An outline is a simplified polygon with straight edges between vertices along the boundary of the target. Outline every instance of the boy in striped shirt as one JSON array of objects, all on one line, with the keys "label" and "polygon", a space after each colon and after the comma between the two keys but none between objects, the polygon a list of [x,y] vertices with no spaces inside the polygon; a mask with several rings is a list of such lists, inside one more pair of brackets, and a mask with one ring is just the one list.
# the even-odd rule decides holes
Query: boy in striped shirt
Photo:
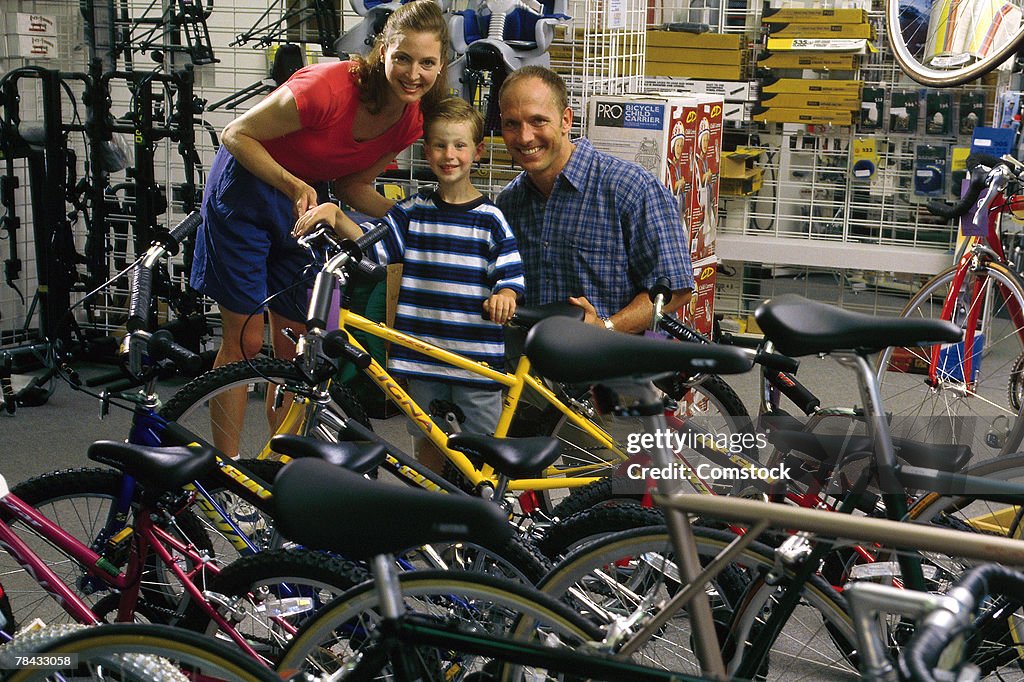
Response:
[{"label": "boy in striped shirt", "polygon": [[[470,173],[483,151],[483,121],[481,115],[461,98],[448,98],[424,115],[424,156],[439,180],[436,188],[419,193],[396,204],[383,219],[392,229],[369,255],[380,263],[404,263],[395,327],[431,343],[501,370],[504,362],[503,324],[509,320],[524,289],[523,267],[511,229],[500,210],[471,184]],[[446,400],[458,406],[467,418],[461,429],[474,433],[493,433],[502,407],[502,386],[473,373],[436,362],[412,350],[392,344],[389,363],[390,372],[408,379],[408,392],[420,407],[427,408],[433,400]],[[328,205],[312,210],[295,225],[299,235],[321,220],[327,220],[342,237],[354,238],[362,235],[362,228]],[[409,424],[418,460],[436,472],[441,472],[445,459],[414,424]],[[486,312],[491,321],[484,320],[480,313]]]}]

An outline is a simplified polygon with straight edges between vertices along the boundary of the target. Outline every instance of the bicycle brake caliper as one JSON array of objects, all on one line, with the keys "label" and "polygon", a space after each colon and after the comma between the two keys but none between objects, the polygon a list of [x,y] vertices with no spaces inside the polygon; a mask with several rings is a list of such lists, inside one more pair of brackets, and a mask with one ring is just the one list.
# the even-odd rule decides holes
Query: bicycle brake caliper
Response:
[{"label": "bicycle brake caliper", "polygon": [[813,550],[808,534],[801,532],[787,538],[775,551],[775,561],[773,567],[766,577],[766,582],[770,585],[775,585],[781,582],[786,569],[795,567],[807,559]]}]

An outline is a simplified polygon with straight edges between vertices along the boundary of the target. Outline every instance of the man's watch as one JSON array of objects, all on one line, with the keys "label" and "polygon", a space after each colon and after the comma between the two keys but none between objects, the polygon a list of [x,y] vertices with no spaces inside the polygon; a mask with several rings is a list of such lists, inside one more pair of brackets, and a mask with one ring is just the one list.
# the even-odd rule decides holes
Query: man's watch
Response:
[{"label": "man's watch", "polygon": [[615,326],[611,319],[607,317],[602,317],[601,320],[605,328],[610,331],[615,331]]}]

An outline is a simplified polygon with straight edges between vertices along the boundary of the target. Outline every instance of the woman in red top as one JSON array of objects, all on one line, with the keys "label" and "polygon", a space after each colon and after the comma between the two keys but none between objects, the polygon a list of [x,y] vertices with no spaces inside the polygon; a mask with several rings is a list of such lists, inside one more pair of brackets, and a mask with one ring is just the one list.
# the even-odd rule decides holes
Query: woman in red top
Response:
[{"label": "woman in red top", "polygon": [[[435,0],[413,0],[392,13],[366,60],[317,64],[301,69],[263,101],[224,128],[221,147],[211,167],[202,202],[203,223],[198,236],[190,285],[219,302],[224,334],[215,367],[259,354],[265,337],[260,312],[268,295],[285,291],[268,302],[272,344],[277,357],[294,357],[294,347],[280,334],[283,327],[304,330],[306,285],[297,283],[308,258],[289,233],[298,217],[326,199],[326,182],[333,181],[334,194],[357,211],[381,218],[393,203],[374,190],[375,179],[399,153],[423,135],[421,107],[429,107],[446,94],[447,25]],[[244,390],[219,401],[212,418],[240,424],[245,402]],[[238,434],[217,433],[216,446],[229,455],[236,455]]]}]

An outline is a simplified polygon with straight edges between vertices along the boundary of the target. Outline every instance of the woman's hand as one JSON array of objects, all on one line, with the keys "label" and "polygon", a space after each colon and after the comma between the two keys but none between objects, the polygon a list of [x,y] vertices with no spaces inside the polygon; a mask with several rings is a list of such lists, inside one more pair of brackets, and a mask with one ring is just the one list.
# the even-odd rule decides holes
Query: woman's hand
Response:
[{"label": "woman's hand", "polygon": [[299,216],[291,233],[293,237],[297,238],[309,233],[321,222],[325,222],[337,233],[343,214],[341,209],[333,203],[327,203],[316,205],[314,196],[314,205],[308,208]]},{"label": "woman's hand", "polygon": [[308,211],[317,207],[318,203],[318,198],[316,190],[309,185],[301,181],[297,181],[297,185],[292,194],[292,204],[294,216],[297,220],[302,218]]}]

